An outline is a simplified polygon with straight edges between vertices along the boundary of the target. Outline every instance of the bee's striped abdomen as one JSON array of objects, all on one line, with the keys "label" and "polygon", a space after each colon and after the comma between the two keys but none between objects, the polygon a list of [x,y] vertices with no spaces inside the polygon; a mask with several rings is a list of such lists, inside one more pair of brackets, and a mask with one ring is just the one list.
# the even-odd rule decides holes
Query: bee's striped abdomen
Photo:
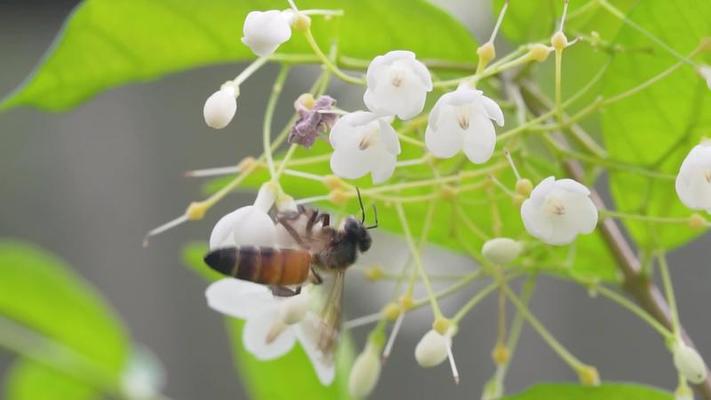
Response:
[{"label": "bee's striped abdomen", "polygon": [[204,259],[207,265],[220,273],[244,280],[267,285],[296,285],[305,282],[309,274],[311,262],[311,255],[308,251],[292,249],[281,249],[266,247],[242,246],[217,249],[208,253]]}]

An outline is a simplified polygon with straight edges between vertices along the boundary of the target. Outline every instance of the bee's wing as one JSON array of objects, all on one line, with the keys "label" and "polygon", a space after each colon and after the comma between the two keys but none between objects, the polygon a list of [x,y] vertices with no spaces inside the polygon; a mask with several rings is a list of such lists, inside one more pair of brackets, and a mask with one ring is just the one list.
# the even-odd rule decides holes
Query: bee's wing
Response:
[{"label": "bee's wing", "polygon": [[321,350],[324,354],[332,354],[336,348],[337,343],[341,326],[342,306],[342,298],[343,296],[345,271],[337,271],[334,275],[334,279],[325,302],[321,315],[321,330],[318,345]]}]

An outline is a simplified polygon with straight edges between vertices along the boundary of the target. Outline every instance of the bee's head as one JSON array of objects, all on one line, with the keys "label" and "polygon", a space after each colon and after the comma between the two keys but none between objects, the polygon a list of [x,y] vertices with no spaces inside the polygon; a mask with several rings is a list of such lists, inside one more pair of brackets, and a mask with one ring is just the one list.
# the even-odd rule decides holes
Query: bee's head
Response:
[{"label": "bee's head", "polygon": [[367,251],[371,247],[372,239],[367,229],[363,223],[352,217],[350,217],[345,220],[344,229],[345,233],[348,239],[356,243],[360,251],[363,252]]}]

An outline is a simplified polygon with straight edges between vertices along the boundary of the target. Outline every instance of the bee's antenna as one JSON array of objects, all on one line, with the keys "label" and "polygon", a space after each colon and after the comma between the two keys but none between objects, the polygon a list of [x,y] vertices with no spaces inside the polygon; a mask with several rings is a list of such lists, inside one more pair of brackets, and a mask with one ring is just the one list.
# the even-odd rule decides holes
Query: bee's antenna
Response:
[{"label": "bee's antenna", "polygon": [[358,200],[362,215],[361,218],[361,223],[363,224],[365,221],[365,211],[363,203],[362,198],[360,191],[358,187],[355,187],[357,194]]},{"label": "bee's antenna", "polygon": [[369,229],[374,229],[378,227],[378,218],[377,209],[375,204],[372,204],[372,206],[374,214],[374,220],[375,220],[373,225],[366,227],[366,229],[371,230]]}]

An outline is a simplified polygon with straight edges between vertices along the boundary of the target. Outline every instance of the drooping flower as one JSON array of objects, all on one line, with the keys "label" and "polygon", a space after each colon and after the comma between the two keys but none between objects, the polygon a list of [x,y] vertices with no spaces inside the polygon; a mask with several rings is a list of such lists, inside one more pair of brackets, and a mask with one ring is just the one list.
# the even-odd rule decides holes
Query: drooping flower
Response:
[{"label": "drooping flower", "polygon": [[704,361],[697,351],[692,347],[679,340],[672,348],[674,364],[678,371],[685,379],[694,384],[701,384],[706,378],[707,372],[707,368]]},{"label": "drooping flower", "polygon": [[698,72],[705,81],[709,89],[711,89],[711,66],[707,65],[700,65],[697,69]]},{"label": "drooping flower", "polygon": [[334,380],[335,370],[332,358],[324,355],[318,348],[318,326],[321,322],[310,309],[311,297],[311,287],[305,287],[300,294],[289,297],[275,297],[266,286],[231,278],[226,278],[213,283],[208,287],[206,294],[208,305],[213,309],[224,314],[246,321],[243,330],[243,343],[246,350],[261,360],[269,360],[277,358],[289,352],[298,340],[312,363],[319,379],[325,385],[329,385]]},{"label": "drooping flower", "polygon": [[269,185],[264,185],[260,190],[253,205],[242,207],[222,217],[215,225],[210,235],[209,246],[211,250],[222,247],[246,245],[261,246],[274,246],[277,241],[277,231],[274,222],[268,213],[275,201],[275,196]]},{"label": "drooping flower", "polygon": [[676,179],[675,186],[678,195],[683,204],[692,209],[701,209],[711,211],[711,141],[704,141],[692,149],[683,161]]},{"label": "drooping flower", "polygon": [[450,158],[462,150],[469,160],[475,163],[484,163],[492,157],[496,142],[496,135],[492,119],[500,126],[504,126],[504,116],[498,104],[489,98],[483,95],[481,91],[463,85],[456,90],[440,97],[431,111],[425,137],[425,142],[428,149],[434,156],[441,158]]},{"label": "drooping flower", "polygon": [[533,190],[529,199],[524,201],[521,208],[521,216],[526,230],[533,236],[548,244],[557,245],[564,245],[572,242],[578,234],[586,234],[591,232],[595,229],[598,218],[598,212],[590,197],[590,191],[583,185],[571,179],[563,179],[557,180],[551,176],[540,182]]},{"label": "drooping flower", "polygon": [[416,346],[415,351],[415,357],[419,365],[423,367],[433,367],[439,365],[447,359],[451,342],[451,337],[448,335],[443,335],[433,329],[427,332],[421,339]]},{"label": "drooping flower", "polygon": [[294,18],[294,13],[290,10],[285,11],[273,10],[267,11],[253,11],[248,14],[244,22],[242,42],[250,48],[256,55],[264,57],[270,55],[283,43],[290,39],[291,35],[291,24]]},{"label": "drooping flower", "polygon": [[299,117],[289,133],[288,140],[290,144],[296,143],[308,148],[312,146],[319,134],[326,132],[334,125],[337,119],[337,113],[329,112],[334,106],[337,101],[328,95],[321,96],[315,101],[310,94],[299,96],[294,105]]},{"label": "drooping flower", "polygon": [[400,143],[395,131],[386,119],[370,112],[356,111],[340,118],[332,128],[329,139],[334,149],[330,163],[333,173],[343,178],[354,179],[370,173],[374,183],[379,183],[388,179],[394,172],[397,156],[400,152]]},{"label": "drooping flower", "polygon": [[415,58],[415,54],[409,51],[397,50],[375,57],[368,66],[366,77],[367,81],[367,89],[364,95],[364,101],[369,110],[380,115],[396,115],[401,119],[406,120],[414,117],[423,110],[427,94],[433,87],[430,74],[426,66]]},{"label": "drooping flower", "polygon": [[210,127],[216,129],[222,129],[228,125],[235,115],[236,109],[236,100],[237,94],[235,88],[231,85],[227,84],[217,91],[208,97],[204,105],[203,112],[205,123]]},{"label": "drooping flower", "polygon": [[364,350],[356,359],[351,370],[349,378],[349,391],[350,395],[356,398],[363,398],[368,396],[374,388],[379,378],[381,370],[381,361],[379,348],[369,343]]},{"label": "drooping flower", "polygon": [[506,265],[518,257],[523,249],[522,243],[512,239],[504,237],[498,237],[487,241],[486,241],[482,247],[482,255],[488,260],[499,265]]}]

